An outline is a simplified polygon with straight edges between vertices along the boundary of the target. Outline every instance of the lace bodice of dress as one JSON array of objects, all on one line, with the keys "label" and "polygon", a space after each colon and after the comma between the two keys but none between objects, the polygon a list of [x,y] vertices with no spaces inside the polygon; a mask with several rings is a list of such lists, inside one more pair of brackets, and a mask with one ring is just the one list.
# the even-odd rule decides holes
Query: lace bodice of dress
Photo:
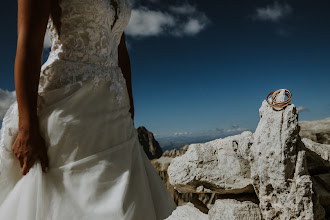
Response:
[{"label": "lace bodice of dress", "polygon": [[61,0],[60,5],[62,10],[61,21],[60,36],[59,36],[51,18],[49,18],[48,29],[51,35],[50,37],[53,42],[51,56],[56,55],[63,59],[68,60],[84,62],[109,66],[115,66],[118,64],[117,59],[118,56],[117,49],[121,36],[130,18],[130,8],[125,0]]},{"label": "lace bodice of dress", "polygon": [[126,0],[60,0],[59,3],[61,10],[61,20],[60,30],[58,31],[50,15],[47,28],[52,43],[50,55],[46,63],[42,66],[39,84],[39,92],[51,90],[65,85],[69,89],[70,85],[77,82],[81,83],[89,77],[93,77],[96,84],[100,81],[102,76],[109,81],[113,81],[113,89],[119,90],[119,80],[123,80],[118,65],[118,46],[123,32],[129,21],[131,9]]}]

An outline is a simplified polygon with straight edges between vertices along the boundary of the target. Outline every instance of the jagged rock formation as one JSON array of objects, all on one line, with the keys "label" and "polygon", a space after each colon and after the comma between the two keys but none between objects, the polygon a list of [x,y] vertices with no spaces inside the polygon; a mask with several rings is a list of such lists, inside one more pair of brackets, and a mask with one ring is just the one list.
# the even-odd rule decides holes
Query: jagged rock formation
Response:
[{"label": "jagged rock formation", "polygon": [[172,158],[183,155],[188,149],[189,145],[187,145],[183,146],[183,147],[179,149],[167,150],[164,152],[162,156],[166,157],[170,157]]},{"label": "jagged rock formation", "polygon": [[313,219],[312,186],[311,178],[307,172],[307,168],[305,164],[305,151],[299,150],[297,144],[300,140],[299,136],[298,115],[294,105],[290,105],[280,111],[276,111],[264,101],[259,111],[260,115],[260,121],[254,134],[254,142],[250,149],[248,156],[251,166],[251,177],[253,180],[253,184],[260,201],[260,207],[263,217],[267,219],[281,218],[298,218]]},{"label": "jagged rock formation", "polygon": [[321,120],[307,121],[303,121],[299,122],[300,128],[301,128],[300,132],[300,136],[303,138],[307,138],[312,140],[315,142],[323,144],[330,144],[330,118],[328,118]]},{"label": "jagged rock formation", "polygon": [[[306,139],[301,140],[299,135],[298,114],[293,103],[280,111],[275,110],[264,101],[260,109],[260,121],[255,133],[245,132],[239,135],[216,140],[201,144],[190,144],[185,154],[172,159],[167,169],[169,181],[178,192],[206,195],[213,195],[214,203],[206,203],[198,197],[209,209],[208,214],[208,219],[226,219],[226,212],[233,219],[239,219],[243,216],[249,216],[254,219],[324,219],[326,210],[328,219],[330,215],[330,183],[328,145],[321,145]],[[283,93],[277,96],[278,100],[284,98]],[[256,200],[251,199],[253,195],[257,196]],[[199,206],[199,210],[204,211]],[[234,199],[233,201],[227,199]]]},{"label": "jagged rock formation", "polygon": [[159,158],[162,156],[163,152],[163,151],[159,144],[155,139],[153,134],[144,127],[142,126],[137,128],[139,141],[143,148],[149,159]]}]

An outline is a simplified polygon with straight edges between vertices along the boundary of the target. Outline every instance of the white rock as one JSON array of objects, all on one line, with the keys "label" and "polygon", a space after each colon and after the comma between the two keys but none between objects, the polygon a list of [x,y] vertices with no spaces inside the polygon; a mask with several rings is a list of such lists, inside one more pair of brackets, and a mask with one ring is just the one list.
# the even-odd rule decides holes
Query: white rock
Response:
[{"label": "white rock", "polygon": [[329,162],[330,164],[330,145],[324,144],[320,144],[313,141],[309,139],[305,138],[303,138],[302,141],[307,149],[311,150],[312,151],[318,155],[324,160]]},{"label": "white rock", "polygon": [[184,193],[190,192],[199,193],[219,193],[223,194],[232,193],[245,193],[253,192],[252,181],[250,178],[250,170],[249,161],[245,159],[241,156],[241,153],[247,150],[252,144],[252,132],[243,132],[242,134],[212,141],[201,144],[191,144],[184,155],[174,158],[168,168],[168,173],[170,182],[179,192]]},{"label": "white rock", "polygon": [[208,220],[208,215],[200,211],[199,209],[195,208],[193,204],[189,202],[187,204],[180,206],[179,206],[171,213],[173,214],[164,220]]},{"label": "white rock", "polygon": [[264,219],[295,219],[299,217],[301,219],[313,219],[312,187],[311,179],[307,172],[304,151],[298,151],[297,142],[299,138],[298,114],[294,105],[290,105],[279,111],[275,110],[264,101],[260,109],[260,121],[254,135],[254,140],[249,157],[251,164],[251,176],[255,189],[260,201],[260,208]]},{"label": "white rock", "polygon": [[300,121],[299,124],[301,128],[300,132],[300,136],[303,138],[307,138],[312,140],[318,143],[326,144],[330,144],[330,117],[322,120],[306,121]]},{"label": "white rock", "polygon": [[209,220],[243,220],[241,219],[248,220],[261,220],[262,218],[260,210],[258,205],[252,202],[248,201],[241,202],[233,199],[225,199],[223,200],[219,199],[217,200],[216,200],[212,208],[209,210],[208,215]]}]

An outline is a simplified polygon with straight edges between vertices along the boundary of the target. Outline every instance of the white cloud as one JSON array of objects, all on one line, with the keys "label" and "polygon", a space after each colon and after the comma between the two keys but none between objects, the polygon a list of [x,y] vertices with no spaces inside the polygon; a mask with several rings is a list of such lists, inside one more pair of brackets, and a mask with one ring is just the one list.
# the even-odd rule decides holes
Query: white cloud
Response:
[{"label": "white cloud", "polygon": [[175,6],[171,6],[169,7],[170,11],[171,11],[178,14],[192,14],[196,12],[197,12],[197,10],[195,6],[188,4],[182,4],[184,5]]},{"label": "white cloud", "polygon": [[0,89],[0,121],[2,121],[4,116],[6,112],[10,106],[10,105],[16,101],[16,91],[12,91],[12,92],[5,90]]},{"label": "white cloud", "polygon": [[309,111],[309,109],[303,106],[300,106],[296,108],[297,110],[297,112]]},{"label": "white cloud", "polygon": [[158,10],[154,10],[146,7],[141,7],[133,9],[131,14],[131,18],[129,23],[125,30],[126,34],[133,37],[138,37],[157,36],[161,35],[184,36],[190,36],[195,35],[201,32],[206,27],[209,22],[209,20],[205,14],[199,11],[198,11],[196,7],[189,4],[184,4],[177,6],[169,6],[165,8],[167,9],[162,11]]},{"label": "white cloud", "polygon": [[153,11],[146,8],[139,8],[141,9],[136,9],[132,10],[130,22],[126,28],[124,32],[128,35],[135,36],[156,36],[164,32],[168,27],[172,27],[175,25],[175,21],[174,17],[166,13],[165,13],[158,11]]},{"label": "white cloud", "polygon": [[45,34],[44,41],[44,49],[47,49],[51,47],[52,45],[52,43],[50,39],[49,33],[48,29]]},{"label": "white cloud", "polygon": [[285,3],[286,4],[281,4],[276,1],[271,5],[269,5],[263,8],[257,8],[256,11],[255,18],[259,20],[275,22],[277,22],[287,16],[291,14],[292,10],[291,6]]},{"label": "white cloud", "polygon": [[184,25],[183,32],[184,34],[193,35],[197,34],[197,33],[201,32],[202,28],[203,30],[207,23],[201,19],[192,18]]}]

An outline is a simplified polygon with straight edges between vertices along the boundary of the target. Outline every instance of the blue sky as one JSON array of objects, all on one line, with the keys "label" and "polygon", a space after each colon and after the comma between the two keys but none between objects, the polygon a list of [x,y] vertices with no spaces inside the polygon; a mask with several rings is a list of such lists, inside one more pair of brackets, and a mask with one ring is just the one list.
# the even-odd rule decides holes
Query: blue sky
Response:
[{"label": "blue sky", "polygon": [[[183,136],[238,132],[246,129],[254,131],[259,120],[258,109],[268,93],[281,88],[289,89],[293,93],[292,103],[300,108],[299,120],[315,120],[330,117],[330,1],[322,0],[311,1],[305,0],[296,1],[246,0],[237,1],[229,0],[214,1],[208,0],[174,1],[170,0],[165,2],[156,0],[142,1],[137,0],[132,3],[133,11],[130,23],[126,30],[132,69],[133,91],[135,106],[135,127],[143,125],[158,136]],[[13,99],[12,94],[6,91],[14,91],[14,63],[16,48],[17,1],[5,2],[0,16],[3,31],[0,37],[2,43],[0,64],[1,70],[0,89],[0,109],[3,113],[6,107]]]}]

